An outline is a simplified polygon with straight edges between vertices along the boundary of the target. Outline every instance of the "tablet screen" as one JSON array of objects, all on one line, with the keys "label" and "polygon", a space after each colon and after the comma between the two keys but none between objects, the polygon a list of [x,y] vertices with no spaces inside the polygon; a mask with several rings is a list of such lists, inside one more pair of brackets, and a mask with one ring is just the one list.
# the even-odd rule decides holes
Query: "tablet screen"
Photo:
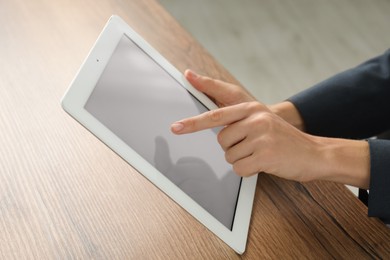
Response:
[{"label": "tablet screen", "polygon": [[231,231],[241,182],[241,178],[234,173],[231,166],[225,161],[223,151],[217,142],[216,136],[218,129],[207,130],[192,134],[178,136],[171,133],[170,126],[175,121],[202,113],[208,110],[179,83],[124,34],[123,35],[88,100],[85,109],[177,186]]}]

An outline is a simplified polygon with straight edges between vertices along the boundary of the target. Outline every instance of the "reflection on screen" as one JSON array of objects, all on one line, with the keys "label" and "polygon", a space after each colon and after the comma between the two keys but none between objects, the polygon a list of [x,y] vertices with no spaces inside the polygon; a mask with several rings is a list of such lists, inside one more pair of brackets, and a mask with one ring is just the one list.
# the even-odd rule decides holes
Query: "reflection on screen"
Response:
[{"label": "reflection on screen", "polygon": [[206,210],[228,228],[232,228],[241,178],[233,173],[231,166],[225,161],[223,151],[218,144],[215,131],[207,130],[193,134],[179,136],[173,135],[170,131],[170,126],[172,122],[207,111],[207,109],[154,61],[127,37],[124,35],[115,50],[84,108],[89,112],[145,159]]}]

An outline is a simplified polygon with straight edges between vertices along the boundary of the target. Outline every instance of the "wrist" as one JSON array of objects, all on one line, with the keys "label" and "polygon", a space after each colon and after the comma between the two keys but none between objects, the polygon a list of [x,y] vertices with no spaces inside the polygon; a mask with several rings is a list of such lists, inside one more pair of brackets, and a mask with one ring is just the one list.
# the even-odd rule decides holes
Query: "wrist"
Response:
[{"label": "wrist", "polygon": [[350,185],[361,188],[368,189],[370,181],[370,163],[369,146],[366,141],[318,137],[316,137],[318,146],[317,153],[317,166],[318,174],[316,179],[326,180]]}]

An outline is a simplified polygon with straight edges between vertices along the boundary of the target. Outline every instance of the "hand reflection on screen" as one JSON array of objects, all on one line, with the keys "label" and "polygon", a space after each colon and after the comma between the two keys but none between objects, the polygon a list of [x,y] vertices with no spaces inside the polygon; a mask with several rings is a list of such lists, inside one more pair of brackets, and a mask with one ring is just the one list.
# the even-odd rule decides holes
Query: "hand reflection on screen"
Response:
[{"label": "hand reflection on screen", "polygon": [[232,223],[232,216],[234,212],[237,194],[233,189],[229,188],[229,184],[234,183],[237,176],[231,171],[221,179],[218,179],[214,171],[206,162],[199,158],[195,157],[183,157],[178,159],[176,163],[172,161],[167,141],[163,137],[159,136],[155,138],[156,152],[154,157],[155,163],[155,167],[171,181],[188,195],[211,214],[213,215],[226,226],[230,227]]}]

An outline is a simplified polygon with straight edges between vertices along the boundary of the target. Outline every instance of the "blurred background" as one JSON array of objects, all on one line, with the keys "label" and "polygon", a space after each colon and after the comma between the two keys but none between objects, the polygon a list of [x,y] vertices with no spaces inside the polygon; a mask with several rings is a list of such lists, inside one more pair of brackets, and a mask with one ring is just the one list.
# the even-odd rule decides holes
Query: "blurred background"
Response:
[{"label": "blurred background", "polygon": [[239,0],[160,0],[161,4],[225,67],[248,89],[260,100],[268,104],[280,101],[336,73],[354,66],[372,57],[380,54],[390,47],[390,0]]}]

